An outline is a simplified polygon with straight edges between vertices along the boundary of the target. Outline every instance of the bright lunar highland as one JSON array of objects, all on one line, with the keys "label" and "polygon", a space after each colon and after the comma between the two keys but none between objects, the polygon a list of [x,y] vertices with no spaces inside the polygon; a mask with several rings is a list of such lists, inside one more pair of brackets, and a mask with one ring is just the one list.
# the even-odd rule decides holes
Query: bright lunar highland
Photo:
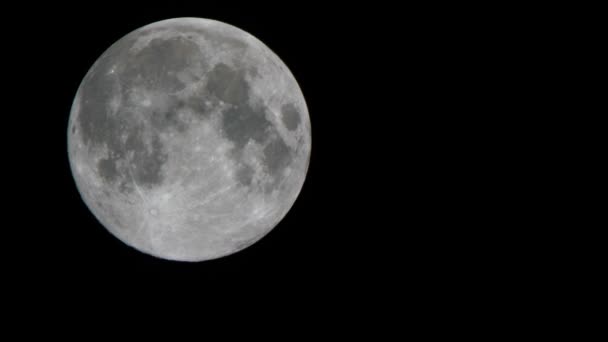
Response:
[{"label": "bright lunar highland", "polygon": [[279,223],[291,208],[301,190],[308,168],[311,146],[310,121],[306,104],[295,78],[279,57],[255,37],[233,26],[218,21],[196,18],[178,18],[153,23],[129,33],[106,50],[92,66],[79,86],[71,110],[68,131],[68,150],[71,169],[80,195],[95,217],[117,238],[140,251],[165,259],[184,261],[199,261],[217,258],[237,252],[259,240]]}]

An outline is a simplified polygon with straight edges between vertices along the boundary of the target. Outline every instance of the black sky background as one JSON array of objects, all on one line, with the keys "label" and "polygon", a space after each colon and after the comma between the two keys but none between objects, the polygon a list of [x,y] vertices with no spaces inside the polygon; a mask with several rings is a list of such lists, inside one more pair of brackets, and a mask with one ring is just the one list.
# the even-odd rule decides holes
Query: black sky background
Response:
[{"label": "black sky background", "polygon": [[[509,40],[496,22],[503,18],[498,10],[488,9],[484,16],[473,15],[470,8],[440,5],[392,7],[381,4],[318,6],[302,4],[265,5],[199,4],[172,2],[160,6],[118,7],[90,4],[44,5],[29,9],[8,9],[4,12],[5,52],[6,107],[4,132],[7,214],[3,241],[5,282],[17,291],[25,291],[36,298],[72,298],[78,292],[120,291],[136,284],[148,284],[143,288],[156,293],[166,284],[181,291],[215,289],[218,296],[239,293],[238,288],[278,301],[310,298],[339,300],[343,303],[393,301],[406,294],[412,300],[444,298],[465,288],[481,291],[479,278],[486,287],[504,279],[488,273],[504,264],[501,258],[483,258],[504,245],[497,234],[477,227],[501,227],[509,222],[506,214],[490,215],[500,208],[490,200],[495,189],[490,176],[495,168],[504,166],[486,158],[500,150],[482,142],[501,132],[498,122],[482,113],[500,113],[510,109],[491,81],[517,70],[502,59],[517,60],[518,55],[494,42]],[[308,176],[298,199],[282,222],[256,244],[232,256],[200,263],[171,262],[143,254],[117,240],[94,218],[80,198],[71,175],[67,157],[67,124],[72,101],[80,82],[92,64],[112,43],[141,26],[173,17],[201,17],[223,21],[251,33],[273,50],[287,65],[300,85],[308,106],[312,128],[312,150]]]},{"label": "black sky background", "polygon": [[[14,178],[8,185],[12,196],[10,214],[15,219],[7,242],[7,266],[19,275],[11,278],[15,283],[59,289],[74,283],[123,282],[153,279],[157,282],[200,284],[282,284],[283,288],[326,287],[338,286],[336,281],[358,274],[368,279],[368,271],[380,267],[372,262],[383,249],[373,243],[388,237],[401,225],[384,222],[385,215],[376,209],[388,210],[399,200],[372,194],[373,188],[394,189],[402,169],[399,154],[382,161],[384,142],[393,139],[379,131],[403,113],[399,108],[389,113],[379,109],[397,99],[388,94],[394,93],[393,84],[376,81],[394,77],[399,70],[390,66],[392,60],[402,58],[404,53],[393,50],[396,42],[381,35],[382,26],[396,23],[362,22],[363,9],[297,8],[223,8],[211,5],[182,5],[115,10],[86,5],[38,8],[29,27],[17,20],[5,22],[13,33],[9,58],[15,70],[10,70],[15,82],[11,95],[15,111],[6,135],[18,149],[11,151],[10,171]],[[272,232],[250,248],[228,257],[201,263],[181,263],[162,260],[139,252],[116,239],[94,218],[80,198],[70,173],[67,155],[67,123],[73,98],[82,79],[92,64],[112,43],[133,30],[159,20],[184,16],[210,18],[228,23],[251,33],[272,49],[292,71],[306,98],[312,124],[312,155],[307,179],[298,199],[290,212]],[[4,16],[23,17],[24,13],[8,13]],[[17,125],[25,129],[9,129]]]}]

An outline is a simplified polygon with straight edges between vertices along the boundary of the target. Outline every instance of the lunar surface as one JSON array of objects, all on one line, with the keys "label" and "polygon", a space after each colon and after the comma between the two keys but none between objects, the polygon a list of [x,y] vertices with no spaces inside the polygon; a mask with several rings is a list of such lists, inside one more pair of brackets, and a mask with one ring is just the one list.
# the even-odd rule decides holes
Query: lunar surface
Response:
[{"label": "lunar surface", "polygon": [[77,92],[72,106],[68,130],[69,159],[76,185],[85,203],[98,220],[116,237],[139,251],[165,259],[184,261],[202,261],[232,254],[253,244],[275,227],[291,208],[302,188],[308,167],[311,143],[309,114],[301,91],[289,69],[268,47],[251,35],[233,26],[216,21],[197,18],[177,18],[153,23],[127,34],[103,53],[86,74]]}]

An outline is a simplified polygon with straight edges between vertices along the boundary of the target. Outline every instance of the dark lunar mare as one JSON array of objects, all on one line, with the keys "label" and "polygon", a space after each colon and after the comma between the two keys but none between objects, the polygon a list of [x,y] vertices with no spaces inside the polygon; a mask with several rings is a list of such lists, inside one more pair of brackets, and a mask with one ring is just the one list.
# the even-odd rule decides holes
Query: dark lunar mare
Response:
[{"label": "dark lunar mare", "polygon": [[108,156],[98,162],[97,169],[100,176],[106,181],[112,183],[116,182],[120,175],[118,161],[125,157],[125,151],[120,140],[120,136],[128,124],[119,115],[113,116],[110,112],[109,104],[119,85],[118,81],[114,76],[109,74],[115,60],[120,60],[124,50],[130,43],[128,38],[124,38],[116,43],[102,55],[87,74],[80,88],[80,108],[77,119],[83,143],[90,149],[97,149],[105,146],[108,151]]},{"label": "dark lunar mare", "polygon": [[172,37],[167,39],[154,38],[144,48],[134,54],[129,54],[125,64],[125,68],[121,74],[121,82],[124,88],[129,89],[136,87],[144,87],[149,90],[156,90],[171,93],[182,90],[186,85],[178,79],[178,72],[188,70],[201,70],[204,66],[201,58],[196,58],[201,55],[198,47],[195,43],[181,37]]},{"label": "dark lunar mare", "polygon": [[281,109],[282,117],[283,122],[286,128],[291,131],[296,130],[300,123],[300,114],[296,107],[292,103],[288,103],[283,105]]},{"label": "dark lunar mare", "polygon": [[[235,69],[223,63],[219,63],[208,74],[207,90],[210,95],[231,105],[223,111],[222,122],[224,135],[234,143],[235,148],[232,154],[238,162],[249,139],[266,146],[263,151],[265,164],[268,172],[277,183],[282,177],[282,171],[292,160],[292,151],[277,133],[274,125],[266,118],[266,109],[261,102],[251,98],[252,94],[249,83],[246,79],[247,69]],[[249,166],[243,163],[238,163],[237,180],[242,184],[247,186],[251,184],[253,171]]]},{"label": "dark lunar mare", "polygon": [[[132,180],[139,186],[151,188],[163,182],[162,166],[169,158],[158,136],[159,132],[173,129],[183,133],[188,127],[177,115],[179,110],[187,108],[204,117],[209,113],[205,99],[216,105],[221,101],[228,104],[222,115],[222,126],[224,135],[233,142],[235,147],[231,154],[238,166],[236,177],[240,183],[247,186],[251,185],[254,173],[253,169],[241,161],[243,150],[250,139],[264,146],[263,151],[265,166],[275,185],[282,179],[282,172],[291,162],[293,153],[276,131],[275,127],[266,117],[266,110],[262,101],[252,98],[250,86],[246,78],[247,72],[255,74],[257,70],[250,68],[234,68],[224,63],[217,64],[210,71],[202,59],[198,45],[186,37],[156,38],[135,54],[129,51],[139,33],[135,32],[120,40],[104,53],[86,76],[81,88],[81,106],[78,121],[83,141],[89,149],[107,148],[109,156],[100,160],[97,166],[98,173],[107,183],[118,184],[121,191],[133,191]],[[186,87],[178,78],[178,72],[201,70],[201,74],[207,73],[207,85],[205,90],[186,99],[179,98],[175,93]],[[138,88],[166,95],[161,106],[143,107],[135,103],[129,103],[130,91]],[[287,105],[282,108],[284,123],[288,129],[296,129],[301,118],[294,105]],[[229,46],[237,51],[244,50],[246,45],[238,40],[202,31],[216,44]],[[118,113],[112,113],[109,103],[118,93],[122,99]],[[132,119],[136,112],[144,111],[145,123]],[[125,143],[120,139],[123,135],[128,136]],[[115,73],[109,72],[114,67]]]},{"label": "dark lunar mare", "polygon": [[[185,124],[179,120],[176,114],[180,106],[196,105],[199,110],[202,103],[187,103],[170,94],[166,100],[167,105],[160,108],[149,108],[143,113],[150,125],[133,120],[136,110],[140,112],[144,109],[128,102],[130,90],[137,87],[147,90],[154,90],[167,95],[184,88],[184,84],[175,76],[179,72],[193,66],[192,56],[197,56],[198,51],[195,44],[180,38],[153,41],[136,54],[129,54],[129,49],[134,42],[134,37],[127,36],[118,42],[105,52],[85,78],[81,88],[81,103],[78,122],[84,144],[90,149],[107,148],[108,155],[98,162],[97,171],[104,180],[112,184],[118,183],[121,190],[133,190],[129,183],[132,179],[141,187],[153,187],[162,183],[163,179],[162,168],[168,157],[157,133],[171,128],[183,132],[186,128]],[[122,98],[122,104],[117,113],[112,113],[109,106],[110,102],[118,93]],[[124,134],[127,138],[124,144],[121,139]],[[114,73],[110,73],[111,68],[115,69]]]}]

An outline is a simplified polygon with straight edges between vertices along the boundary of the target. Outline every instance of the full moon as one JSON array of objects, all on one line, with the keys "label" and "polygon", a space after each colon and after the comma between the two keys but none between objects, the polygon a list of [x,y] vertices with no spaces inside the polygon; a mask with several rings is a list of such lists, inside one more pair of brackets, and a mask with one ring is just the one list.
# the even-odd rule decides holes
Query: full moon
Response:
[{"label": "full moon", "polygon": [[68,152],[72,174],[83,201],[102,225],[124,243],[142,252],[165,259],[183,261],[202,261],[230,255],[255,243],[276,226],[287,214],[301,191],[308,168],[311,146],[310,121],[304,97],[293,75],[275,53],[249,33],[225,23],[201,18],[176,18],[153,23],[131,32],[109,47],[92,66],[80,84],[72,105],[68,129]]}]

